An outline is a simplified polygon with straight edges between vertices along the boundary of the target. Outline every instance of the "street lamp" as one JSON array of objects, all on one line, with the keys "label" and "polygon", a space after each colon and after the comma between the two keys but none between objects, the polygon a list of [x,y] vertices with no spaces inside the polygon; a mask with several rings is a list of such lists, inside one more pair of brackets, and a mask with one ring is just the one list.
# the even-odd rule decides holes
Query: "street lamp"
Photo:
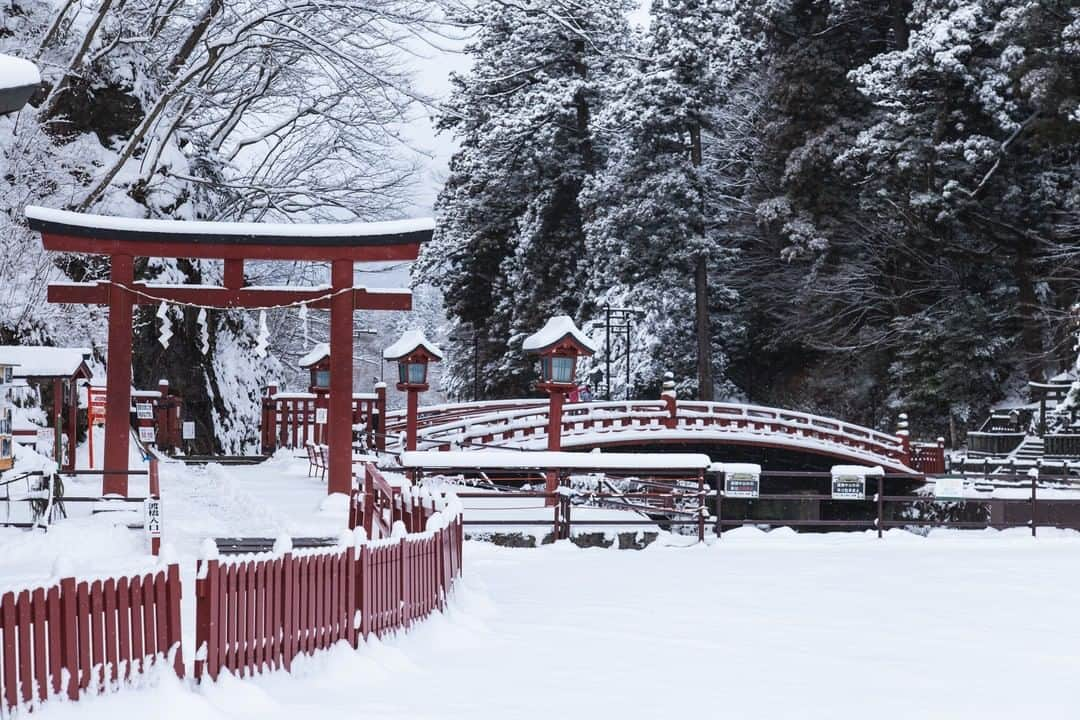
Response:
[{"label": "street lamp", "polygon": [[411,330],[404,333],[399,340],[384,350],[383,356],[385,360],[397,361],[398,365],[398,382],[396,386],[398,390],[407,392],[406,450],[415,450],[417,443],[418,409],[418,393],[428,390],[427,375],[428,363],[443,359],[442,351],[427,339],[422,331]]},{"label": "street lamp", "polygon": [[606,336],[605,351],[605,359],[606,369],[605,376],[606,388],[605,397],[609,402],[612,398],[611,386],[612,341],[613,331],[625,330],[626,338],[626,400],[630,400],[631,376],[631,334],[633,322],[645,316],[645,311],[639,308],[621,307],[613,307],[609,304],[605,304],[605,319],[604,324]]}]

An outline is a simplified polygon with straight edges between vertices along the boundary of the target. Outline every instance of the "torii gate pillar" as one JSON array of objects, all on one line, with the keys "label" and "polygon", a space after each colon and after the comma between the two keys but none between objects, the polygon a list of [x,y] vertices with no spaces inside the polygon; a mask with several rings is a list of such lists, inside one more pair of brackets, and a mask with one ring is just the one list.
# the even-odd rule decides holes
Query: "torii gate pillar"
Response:
[{"label": "torii gate pillar", "polygon": [[328,414],[333,420],[328,426],[328,492],[349,495],[352,489],[352,421],[353,369],[353,323],[354,299],[352,294],[343,290],[353,287],[354,264],[351,260],[333,260],[331,268],[331,286],[335,294],[330,303],[330,385]]},{"label": "torii gate pillar", "polygon": [[129,255],[112,255],[111,261],[110,279],[112,283],[108,290],[109,319],[108,324],[108,344],[106,424],[106,434],[102,486],[103,494],[127,495],[130,443],[130,429],[133,297],[122,287],[131,287],[134,278],[133,257]]}]

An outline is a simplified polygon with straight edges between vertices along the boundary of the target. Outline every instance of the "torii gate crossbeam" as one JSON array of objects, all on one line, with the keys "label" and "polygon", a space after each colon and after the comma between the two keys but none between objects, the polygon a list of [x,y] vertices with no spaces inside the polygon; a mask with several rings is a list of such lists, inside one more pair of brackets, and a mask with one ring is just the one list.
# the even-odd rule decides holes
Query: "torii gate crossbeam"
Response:
[{"label": "torii gate crossbeam", "polygon": [[[133,305],[165,302],[221,308],[262,308],[304,304],[330,310],[330,339],[331,353],[328,437],[329,453],[328,492],[350,493],[352,485],[351,420],[353,353],[353,310],[411,310],[411,293],[407,290],[368,290],[354,286],[354,261],[415,260],[421,243],[430,239],[434,225],[430,219],[364,224],[286,225],[141,220],[90,215],[28,206],[26,213],[30,227],[41,233],[45,250],[106,255],[110,257],[110,279],[93,283],[53,283],[48,288],[48,302],[75,304],[100,304],[109,306],[106,427],[103,493],[127,494]],[[134,259],[140,257],[220,259],[224,261],[224,286],[167,285],[134,282]],[[250,287],[244,283],[244,263],[246,259],[320,261],[331,263],[330,287]]]}]

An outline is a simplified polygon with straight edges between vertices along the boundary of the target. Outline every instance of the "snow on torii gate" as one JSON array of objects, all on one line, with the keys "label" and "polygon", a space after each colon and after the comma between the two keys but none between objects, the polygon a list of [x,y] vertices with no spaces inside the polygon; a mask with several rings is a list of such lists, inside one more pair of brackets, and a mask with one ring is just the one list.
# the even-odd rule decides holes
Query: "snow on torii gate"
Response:
[{"label": "snow on torii gate", "polygon": [[[371,290],[354,286],[354,261],[415,260],[421,243],[430,239],[434,227],[431,219],[354,224],[288,225],[143,220],[107,217],[27,206],[26,213],[31,228],[41,233],[45,250],[110,256],[110,280],[87,283],[50,283],[48,290],[49,303],[109,305],[106,428],[103,493],[127,494],[133,305],[165,302],[219,308],[266,308],[305,304],[311,308],[330,309],[331,358],[328,441],[329,449],[328,492],[351,492],[351,418],[353,355],[353,311],[357,309],[382,310],[411,310],[411,293],[407,290]],[[134,281],[135,257],[223,259],[223,286],[153,284]],[[244,260],[327,261],[331,263],[330,287],[258,287],[244,285]]]}]

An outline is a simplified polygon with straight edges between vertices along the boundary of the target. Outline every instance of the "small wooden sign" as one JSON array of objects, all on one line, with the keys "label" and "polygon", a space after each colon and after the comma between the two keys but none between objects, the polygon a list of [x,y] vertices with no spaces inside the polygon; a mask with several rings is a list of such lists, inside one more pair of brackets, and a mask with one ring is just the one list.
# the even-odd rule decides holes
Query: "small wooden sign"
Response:
[{"label": "small wooden sign", "polygon": [[87,386],[88,398],[88,415],[90,423],[95,424],[104,424],[106,415],[107,397],[107,388],[104,386]]},{"label": "small wooden sign", "polygon": [[155,428],[143,426],[138,428],[140,441],[145,442],[156,442],[156,435]]},{"label": "small wooden sign", "polygon": [[316,408],[315,419],[316,424],[326,424],[328,419],[328,412],[327,408]]},{"label": "small wooden sign", "polygon": [[182,425],[182,440],[191,440],[195,439],[196,434],[194,421],[184,421]]},{"label": "small wooden sign", "polygon": [[161,502],[159,498],[150,497],[145,499],[143,504],[144,516],[144,529],[148,537],[155,538],[161,536]]},{"label": "small wooden sign", "polygon": [[859,475],[834,475],[832,478],[832,499],[837,500],[865,500],[866,496],[865,491],[865,476]]},{"label": "small wooden sign", "polygon": [[151,420],[154,418],[153,409],[153,405],[150,403],[138,403],[136,406],[137,415],[138,419],[145,420]]}]

